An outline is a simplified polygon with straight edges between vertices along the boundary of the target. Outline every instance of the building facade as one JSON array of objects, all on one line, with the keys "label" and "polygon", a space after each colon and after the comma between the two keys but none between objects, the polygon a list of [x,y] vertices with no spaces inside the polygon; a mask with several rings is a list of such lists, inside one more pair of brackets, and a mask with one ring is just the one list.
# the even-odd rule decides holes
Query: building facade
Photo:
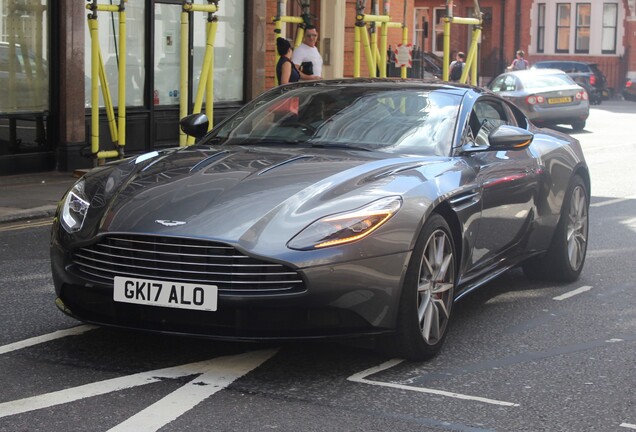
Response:
[{"label": "building facade", "polygon": [[[70,171],[93,166],[95,161],[91,154],[91,35],[87,26],[88,7],[95,1],[61,0],[0,0],[0,176],[48,170]],[[479,80],[484,85],[511,62],[517,49],[525,50],[528,61],[565,58],[598,63],[614,93],[618,94],[627,76],[636,77],[636,0],[599,0],[577,1],[553,0],[481,0],[478,5],[484,17],[478,55]],[[180,82],[182,13],[184,0],[126,0],[125,4],[127,33],[125,54],[119,51],[118,12],[97,12],[98,42],[104,66],[103,80],[107,81],[115,113],[119,104],[117,67],[123,54],[126,59],[126,112],[125,153],[129,155],[178,144],[181,92]],[[303,11],[298,1],[265,0],[233,1],[218,0],[218,26],[214,46],[214,121],[218,122],[252,98],[274,85],[275,45],[274,19],[281,7],[285,15],[299,16]],[[408,28],[407,42],[417,51],[443,55],[443,19],[451,9],[454,16],[472,17],[477,3],[473,0],[438,1],[434,0],[367,1],[366,14],[388,14],[392,21]],[[359,2],[354,0],[309,0],[309,18],[319,31],[319,47],[324,61],[323,78],[353,77],[354,30]],[[192,12],[187,23],[188,80],[187,93],[190,113],[196,95],[206,43],[206,13]],[[112,130],[103,97],[100,92],[99,147],[104,150],[112,149]],[[472,26],[452,24],[451,29],[451,52],[466,51],[469,47]],[[389,30],[388,43],[392,48],[403,43],[402,29],[397,25]],[[280,36],[294,40],[296,25],[286,24]],[[365,56],[361,60],[361,76],[369,76]],[[102,0],[100,4],[120,4],[120,0]],[[207,0],[195,0],[194,4],[208,4]]]}]

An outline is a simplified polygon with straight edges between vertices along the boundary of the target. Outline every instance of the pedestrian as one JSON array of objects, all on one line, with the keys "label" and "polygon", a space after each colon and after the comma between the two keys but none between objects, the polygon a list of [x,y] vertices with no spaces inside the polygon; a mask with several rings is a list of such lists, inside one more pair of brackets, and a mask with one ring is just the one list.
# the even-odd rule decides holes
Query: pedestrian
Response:
[{"label": "pedestrian", "polygon": [[465,63],[465,56],[464,52],[459,51],[456,55],[456,59],[450,64],[449,69],[449,80],[455,82],[459,81],[462,75]]},{"label": "pedestrian", "polygon": [[506,69],[510,71],[515,70],[524,70],[529,68],[529,62],[524,58],[525,54],[523,50],[518,50],[516,53],[516,57],[511,64]]},{"label": "pedestrian", "polygon": [[322,70],[323,60],[316,46],[318,35],[316,27],[312,25],[307,25],[305,31],[302,44],[294,50],[291,59],[300,72],[300,78],[303,80],[314,80],[321,79],[322,75]]},{"label": "pedestrian", "polygon": [[300,73],[291,60],[292,53],[293,51],[290,43],[286,38],[278,37],[276,41],[277,51],[280,56],[279,60],[276,66],[276,76],[279,84],[285,84],[299,81],[300,77]]}]

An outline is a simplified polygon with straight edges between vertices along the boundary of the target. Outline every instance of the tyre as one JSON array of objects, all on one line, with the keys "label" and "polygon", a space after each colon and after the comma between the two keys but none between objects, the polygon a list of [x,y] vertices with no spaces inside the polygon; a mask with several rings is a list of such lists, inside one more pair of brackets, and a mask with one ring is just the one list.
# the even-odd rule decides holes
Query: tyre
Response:
[{"label": "tyre", "polygon": [[423,227],[409,263],[400,299],[396,335],[385,340],[385,348],[389,348],[390,353],[409,360],[420,361],[430,359],[438,353],[446,337],[453,305],[458,261],[455,250],[451,231],[445,219],[434,212]]},{"label": "tyre", "polygon": [[546,254],[532,259],[523,264],[523,271],[528,278],[533,279],[551,280],[558,282],[572,282],[578,279],[584,265],[588,243],[589,207],[587,187],[580,176],[575,174],[565,196],[560,219],[550,246]]},{"label": "tyre", "polygon": [[572,129],[575,131],[580,131],[584,129],[586,124],[586,121],[584,120],[580,120],[582,121],[576,121],[572,123],[571,124]]}]

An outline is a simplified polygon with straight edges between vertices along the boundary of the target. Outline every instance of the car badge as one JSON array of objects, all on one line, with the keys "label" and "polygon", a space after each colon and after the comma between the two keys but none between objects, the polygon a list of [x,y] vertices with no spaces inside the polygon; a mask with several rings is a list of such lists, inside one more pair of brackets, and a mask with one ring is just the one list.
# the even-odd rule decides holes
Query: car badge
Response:
[{"label": "car badge", "polygon": [[164,220],[155,220],[155,222],[162,225],[167,227],[171,227],[184,225],[187,223],[184,221]]}]

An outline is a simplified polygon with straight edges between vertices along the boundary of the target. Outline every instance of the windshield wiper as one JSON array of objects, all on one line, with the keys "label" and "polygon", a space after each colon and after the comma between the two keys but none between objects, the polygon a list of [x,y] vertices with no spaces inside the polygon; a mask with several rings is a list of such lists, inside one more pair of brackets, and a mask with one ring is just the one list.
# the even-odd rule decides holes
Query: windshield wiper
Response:
[{"label": "windshield wiper", "polygon": [[318,148],[330,148],[347,149],[361,151],[374,151],[371,149],[357,146],[349,144],[341,143],[320,143],[312,142],[314,143],[309,143],[311,147]]}]

